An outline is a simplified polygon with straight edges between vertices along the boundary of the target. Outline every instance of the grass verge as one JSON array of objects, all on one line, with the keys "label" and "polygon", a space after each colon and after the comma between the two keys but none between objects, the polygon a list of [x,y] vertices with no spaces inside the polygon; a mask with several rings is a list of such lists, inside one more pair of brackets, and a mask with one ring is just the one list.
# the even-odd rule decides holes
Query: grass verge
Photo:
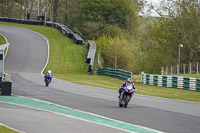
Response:
[{"label": "grass verge", "polygon": [[[0,45],[5,44],[6,44],[6,41],[4,37],[0,34]],[[4,51],[5,54],[7,50],[7,47]]]},{"label": "grass verge", "polygon": [[[50,27],[30,25],[10,23],[0,22],[0,24],[9,25],[26,28],[29,29],[39,32],[48,38],[48,39],[50,43],[50,56],[49,63],[45,71],[49,69],[51,69],[53,73],[54,77],[75,83],[81,84],[98,87],[116,90],[118,90],[118,87],[122,84],[122,80],[112,78],[104,76],[92,75],[88,75],[90,74],[86,72],[87,68],[87,64],[85,63],[86,51],[86,47],[82,45],[75,45],[72,40],[68,38],[61,34],[61,32],[55,29]],[[137,94],[147,95],[152,96],[168,98],[183,100],[191,101],[200,102],[200,92],[191,91],[179,89],[172,88],[160,87],[145,85],[140,83],[141,76],[139,75],[135,75],[133,76],[135,83],[137,90],[138,88]]]},{"label": "grass verge", "polygon": [[0,132],[3,133],[19,133],[15,131],[3,126],[0,126]]},{"label": "grass verge", "polygon": [[3,44],[7,43],[6,42],[5,38],[0,34],[0,45]]}]

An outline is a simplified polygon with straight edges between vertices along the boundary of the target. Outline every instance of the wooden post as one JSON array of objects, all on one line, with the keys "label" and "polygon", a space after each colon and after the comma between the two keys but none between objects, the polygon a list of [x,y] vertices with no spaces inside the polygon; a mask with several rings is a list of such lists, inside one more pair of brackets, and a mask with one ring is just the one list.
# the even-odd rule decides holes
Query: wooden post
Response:
[{"label": "wooden post", "polygon": [[185,64],[183,64],[183,73],[185,76]]},{"label": "wooden post", "polygon": [[161,71],[161,75],[163,75],[164,71],[163,73],[164,69],[163,71],[163,66],[162,65]]},{"label": "wooden post", "polygon": [[197,65],[196,68],[197,66],[196,70],[196,74],[200,73],[198,71],[198,63],[197,61]]},{"label": "wooden post", "polygon": [[179,65],[177,65],[177,75],[179,75]]},{"label": "wooden post", "polygon": [[189,63],[189,68],[190,74],[192,74],[192,70],[191,63]]},{"label": "wooden post", "polygon": [[173,75],[173,68],[171,64],[171,75]]},{"label": "wooden post", "polygon": [[166,75],[168,75],[168,66],[166,66]]}]

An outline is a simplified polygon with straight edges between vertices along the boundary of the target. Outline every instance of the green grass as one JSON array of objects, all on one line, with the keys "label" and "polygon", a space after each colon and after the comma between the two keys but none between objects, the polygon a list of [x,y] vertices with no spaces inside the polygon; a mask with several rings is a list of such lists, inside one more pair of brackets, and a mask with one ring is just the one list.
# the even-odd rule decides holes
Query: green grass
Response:
[{"label": "green grass", "polygon": [[3,44],[7,43],[6,42],[5,38],[0,34],[0,45]]},{"label": "green grass", "polygon": [[[54,76],[54,77],[68,81],[81,84],[98,87],[116,90],[118,90],[118,87],[124,82],[121,80],[112,78],[104,76],[92,75],[90,75],[87,71],[87,67],[89,66],[85,63],[86,51],[86,47],[81,45],[75,45],[72,40],[68,38],[61,34],[61,32],[53,28],[49,27],[42,26],[26,25],[21,24],[9,23],[0,22],[0,24],[10,25],[27,28],[41,33],[48,38],[48,39],[50,43],[50,56],[49,63],[46,69],[46,70],[51,69]],[[137,90],[138,88],[137,94],[141,94],[146,95],[160,97],[176,99],[200,102],[200,92],[172,88],[160,87],[145,85],[140,83],[141,81],[141,75],[133,75],[133,77]]]},{"label": "green grass", "polygon": [[150,86],[139,83],[134,84],[136,85],[139,91],[139,94],[147,95],[166,98],[177,99],[182,100],[193,101],[200,102],[200,92],[193,91],[180,89],[174,88],[161,87],[155,86]]},{"label": "green grass", "polygon": [[19,133],[17,132],[3,126],[0,126],[0,132],[3,133]]},{"label": "green grass", "polygon": [[108,77],[104,76],[95,75],[79,74],[76,75],[72,74],[66,75],[68,76],[61,74],[54,74],[55,76],[60,78],[61,79],[72,82],[76,83],[81,84],[92,86],[104,88],[110,89],[117,90],[120,85],[121,85],[123,81],[118,79]]},{"label": "green grass", "polygon": [[[0,45],[7,43],[6,42],[5,38],[0,34]],[[4,53],[6,53],[7,48],[6,48]]]},{"label": "green grass", "polygon": [[[200,74],[185,74],[185,75],[182,74],[182,75],[178,75],[178,76],[181,76],[181,77],[200,78]],[[177,76],[177,75],[176,75]]]}]

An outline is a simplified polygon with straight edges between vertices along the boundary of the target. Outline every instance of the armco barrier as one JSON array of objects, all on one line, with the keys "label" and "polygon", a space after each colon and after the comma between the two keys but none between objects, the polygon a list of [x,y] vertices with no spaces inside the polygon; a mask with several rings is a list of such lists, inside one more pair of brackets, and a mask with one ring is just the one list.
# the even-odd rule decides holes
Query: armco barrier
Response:
[{"label": "armco barrier", "polygon": [[154,75],[142,73],[141,77],[143,85],[144,84],[158,86],[167,87],[183,89],[187,90],[191,90],[200,91],[200,79],[196,78],[192,78],[177,76],[168,76]]},{"label": "armco barrier", "polygon": [[[63,24],[54,22],[47,21],[46,26],[52,27],[57,29],[63,33],[63,34],[72,39],[73,39],[76,44],[82,44],[80,45],[84,44],[84,43],[83,39],[78,35],[80,34],[74,33],[76,32],[72,30],[67,26]],[[23,24],[38,25],[43,25],[46,24],[42,21],[32,20],[26,20],[20,19],[10,18],[0,17],[0,21],[6,22],[10,22]]]},{"label": "armco barrier", "polygon": [[97,71],[97,75],[103,75],[115,78],[120,78],[118,79],[126,80],[128,78],[132,78],[132,72],[127,71],[119,69],[105,68],[99,68]]},{"label": "armco barrier", "polygon": [[91,72],[89,73],[93,74],[93,70],[95,57],[96,53],[96,45],[94,41],[92,40],[88,40],[88,49],[87,58],[86,62],[89,63],[89,67],[88,72]]}]

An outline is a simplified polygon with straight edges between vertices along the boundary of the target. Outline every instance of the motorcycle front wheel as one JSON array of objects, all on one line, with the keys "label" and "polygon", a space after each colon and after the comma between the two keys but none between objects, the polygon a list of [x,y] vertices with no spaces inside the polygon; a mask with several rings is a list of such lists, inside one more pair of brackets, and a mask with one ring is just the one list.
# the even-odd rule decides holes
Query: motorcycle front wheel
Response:
[{"label": "motorcycle front wheel", "polygon": [[129,95],[124,95],[124,101],[125,105],[124,103],[124,108],[126,108],[128,104],[128,103],[130,100],[131,96]]},{"label": "motorcycle front wheel", "polygon": [[123,107],[123,105],[121,101],[119,101],[119,107]]},{"label": "motorcycle front wheel", "polygon": [[49,81],[47,81],[49,80],[45,81],[45,85],[48,86],[49,85]]}]

